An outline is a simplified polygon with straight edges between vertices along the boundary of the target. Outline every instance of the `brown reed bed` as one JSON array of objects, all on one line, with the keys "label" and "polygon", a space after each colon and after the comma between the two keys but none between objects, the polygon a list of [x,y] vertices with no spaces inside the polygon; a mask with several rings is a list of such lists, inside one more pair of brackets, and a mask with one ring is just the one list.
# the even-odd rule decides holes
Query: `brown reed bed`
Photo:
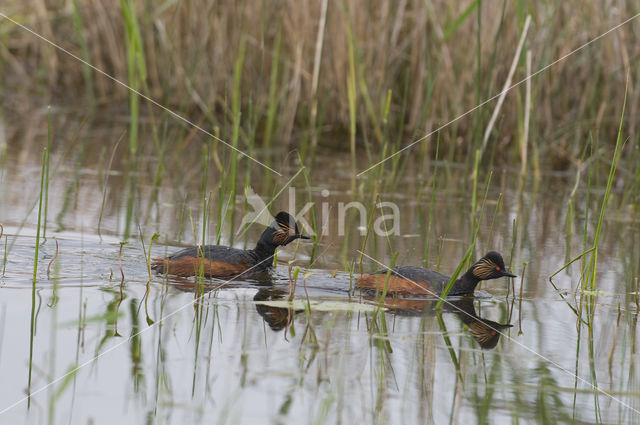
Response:
[{"label": "brown reed bed", "polygon": [[[284,146],[300,147],[303,155],[314,150],[319,140],[345,139],[335,145],[346,151],[354,120],[359,154],[358,170],[399,149],[501,91],[528,14],[532,21],[513,78],[514,83],[528,77],[526,55],[530,52],[533,73],[639,12],[633,2],[620,2],[613,11],[606,1],[540,1],[523,6],[520,2],[462,2],[406,0],[397,2],[333,1],[216,2],[201,0],[173,3],[123,2],[108,8],[101,2],[37,0],[26,3],[11,0],[2,12],[111,75],[206,128],[221,129],[221,138],[231,141],[239,131],[239,147],[246,148],[253,129]],[[483,156],[485,162],[520,158],[524,111],[529,112],[530,159],[554,169],[568,169],[582,154],[581,142],[591,133],[602,140],[601,147],[614,149],[626,72],[640,52],[636,19],[533,78],[529,96],[523,83],[507,95],[490,137],[491,155]],[[37,88],[44,97],[62,102],[66,93],[81,93],[95,105],[132,103],[129,91],[7,20],[0,19],[0,65],[10,81]],[[496,102],[491,103],[441,131],[441,158],[471,162],[487,125]],[[636,129],[638,97],[631,73],[628,128]],[[163,112],[141,101],[140,114],[161,116]],[[134,107],[128,118],[137,120],[138,109]],[[428,155],[435,155],[435,143],[429,143]],[[237,130],[238,111],[242,111],[242,126]]]}]

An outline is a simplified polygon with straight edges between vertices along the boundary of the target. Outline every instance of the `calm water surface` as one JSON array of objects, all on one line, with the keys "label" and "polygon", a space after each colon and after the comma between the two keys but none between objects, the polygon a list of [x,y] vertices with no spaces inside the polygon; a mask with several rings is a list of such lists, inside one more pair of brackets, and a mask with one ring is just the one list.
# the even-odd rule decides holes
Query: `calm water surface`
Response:
[{"label": "calm water surface", "polygon": [[[314,251],[312,242],[279,249],[279,264],[271,275],[221,286],[211,281],[200,298],[194,291],[194,279],[149,279],[145,256],[154,233],[160,234],[150,250],[153,258],[202,240],[201,174],[185,167],[182,177],[169,170],[155,193],[150,157],[133,167],[117,157],[110,165],[108,159],[117,140],[108,140],[105,149],[82,163],[67,149],[52,150],[46,237],[41,244],[36,285],[32,285],[40,176],[40,150],[14,143],[4,152],[0,172],[0,222],[5,227],[0,252],[7,246],[0,286],[0,423],[140,424],[229,423],[640,423],[640,390],[635,289],[640,261],[640,223],[634,210],[612,207],[605,221],[597,267],[597,291],[580,293],[582,261],[577,261],[554,278],[555,290],[547,278],[584,249],[585,219],[589,248],[602,195],[597,187],[588,195],[582,183],[574,196],[573,215],[566,217],[576,175],[544,175],[540,183],[522,182],[509,170],[493,171],[474,259],[491,249],[501,251],[517,279],[485,281],[473,299],[460,300],[436,313],[432,300],[397,300],[379,313],[368,308],[377,303],[350,289],[351,269],[358,270],[364,238],[355,208],[346,216],[346,235],[339,235],[339,203],[354,200],[348,171],[349,154],[318,155],[312,175],[311,193],[318,221],[329,227]],[[394,191],[380,193],[381,200],[397,203],[400,213],[400,236],[369,236],[364,252],[386,265],[397,251],[399,264],[424,265],[426,245],[429,240],[428,266],[449,274],[454,271],[472,239],[469,175],[454,164],[431,163],[410,169]],[[207,241],[216,240],[219,172],[212,166],[208,179],[210,202]],[[282,179],[252,177],[252,189],[268,201],[298,169],[290,166]],[[249,207],[240,190],[233,201],[223,200],[237,211],[234,221],[227,220],[220,238],[227,244]],[[309,194],[302,180],[292,192],[284,191],[269,211],[289,210],[292,195],[299,210]],[[291,309],[278,304],[289,292],[289,262],[301,268]],[[251,248],[264,228],[256,224],[233,245]],[[514,325],[484,344],[487,329],[500,324]],[[432,204],[431,177],[436,170],[441,175]],[[361,265],[365,272],[380,266],[365,257]],[[303,302],[307,299],[303,282],[313,307],[305,312]],[[130,235],[119,253],[128,225]],[[429,234],[429,206],[434,205]],[[480,199],[486,187],[481,181]]]}]

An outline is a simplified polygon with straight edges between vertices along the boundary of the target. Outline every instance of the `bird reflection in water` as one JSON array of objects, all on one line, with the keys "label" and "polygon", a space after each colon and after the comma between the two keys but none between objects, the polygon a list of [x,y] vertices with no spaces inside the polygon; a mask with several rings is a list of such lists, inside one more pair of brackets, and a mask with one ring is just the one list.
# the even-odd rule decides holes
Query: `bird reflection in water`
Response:
[{"label": "bird reflection in water", "polygon": [[[474,296],[464,296],[457,299],[448,299],[443,305],[443,311],[453,313],[468,327],[469,332],[473,338],[480,346],[483,349],[489,350],[495,348],[499,341],[502,331],[511,327],[511,324],[503,324],[479,317],[476,312],[474,305]],[[436,302],[435,300],[394,298],[396,299],[385,299],[385,307],[396,314],[401,315],[421,315],[427,312],[433,312]]]},{"label": "bird reflection in water", "polygon": [[[256,302],[255,306],[258,313],[273,331],[280,331],[289,325],[292,321],[296,313],[297,313],[303,310],[295,310],[292,308],[275,307]],[[253,299],[255,301],[268,301],[281,300],[285,299],[286,292],[273,288],[265,288],[258,290]]]},{"label": "bird reflection in water", "polygon": [[[511,324],[503,324],[479,317],[474,309],[474,296],[466,296],[455,300],[448,300],[443,309],[445,312],[454,313],[468,328],[469,333],[482,349],[490,350],[496,347],[503,331],[511,327]],[[432,300],[400,299],[385,299],[385,308],[397,315],[412,316],[435,314],[433,309],[436,302]],[[297,311],[290,308],[277,307],[256,303],[256,310],[273,331],[279,331],[287,327],[301,310]],[[259,289],[254,297],[254,301],[284,300],[286,293],[272,288]]]},{"label": "bird reflection in water", "polygon": [[[476,313],[473,296],[464,296],[457,299],[447,299],[442,311],[455,314],[467,327],[470,334],[482,349],[489,350],[495,348],[504,330],[510,328],[512,324],[503,324],[480,317]],[[286,300],[287,292],[271,286],[259,288],[253,299],[257,312],[273,331],[281,331],[291,324],[296,314],[304,311],[291,308],[277,307],[263,304],[258,301]],[[400,316],[411,316],[434,315],[435,299],[420,299],[386,298],[383,306],[389,311]],[[184,291],[192,292],[197,288],[193,281],[184,280],[180,282],[174,282],[172,286]],[[206,292],[222,287],[214,283],[201,288]],[[266,277],[260,284],[273,284]],[[374,299],[366,298],[367,302],[378,302]]]},{"label": "bird reflection in water", "polygon": [[467,325],[470,333],[474,339],[482,348],[487,350],[495,348],[504,330],[512,327],[512,324],[502,324],[497,322],[482,318],[476,315],[472,297],[465,297],[465,299],[454,302],[452,308],[456,307],[460,309],[454,312],[462,322]]},{"label": "bird reflection in water", "polygon": [[[257,312],[273,331],[281,331],[291,323],[295,315],[305,310],[295,310],[291,308],[274,307],[260,303],[262,301],[269,301],[284,300],[288,293],[271,286],[262,288],[259,288],[253,299]],[[210,283],[199,286],[192,281],[185,279],[178,280],[174,279],[172,282],[172,286],[184,292],[192,292],[200,290],[205,293],[222,288],[221,284]],[[261,284],[274,284],[265,278]]]}]

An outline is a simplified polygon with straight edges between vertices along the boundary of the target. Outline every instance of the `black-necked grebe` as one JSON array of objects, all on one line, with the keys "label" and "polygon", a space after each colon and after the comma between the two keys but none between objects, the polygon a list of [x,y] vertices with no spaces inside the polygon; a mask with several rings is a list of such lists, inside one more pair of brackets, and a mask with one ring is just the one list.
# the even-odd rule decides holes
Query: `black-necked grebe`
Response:
[{"label": "black-necked grebe", "polygon": [[166,258],[155,258],[152,263],[152,269],[159,272],[183,277],[192,276],[200,274],[202,269],[207,277],[227,278],[241,275],[246,276],[254,273],[263,272],[270,267],[277,247],[286,245],[297,239],[309,239],[309,237],[300,234],[296,223],[292,216],[285,212],[279,212],[275,217],[274,221],[262,234],[255,248],[250,250],[244,250],[225,246],[211,245],[190,247],[182,250]]},{"label": "black-necked grebe", "polygon": [[[387,295],[398,294],[436,296],[440,295],[450,278],[438,272],[415,266],[392,267],[387,286]],[[480,281],[505,277],[517,277],[505,270],[504,261],[499,253],[491,251],[471,266],[467,272],[455,281],[448,295],[461,295],[475,292],[475,288]],[[385,286],[387,269],[364,275],[357,279],[356,286],[363,289],[382,291]]]}]

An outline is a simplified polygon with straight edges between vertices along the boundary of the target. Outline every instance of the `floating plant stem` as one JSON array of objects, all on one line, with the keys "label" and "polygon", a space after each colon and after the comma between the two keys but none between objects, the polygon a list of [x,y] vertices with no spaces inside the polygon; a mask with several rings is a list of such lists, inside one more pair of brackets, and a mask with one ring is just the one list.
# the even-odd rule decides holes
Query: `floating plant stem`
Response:
[{"label": "floating plant stem", "polygon": [[[519,327],[518,331],[518,335],[522,335],[523,334],[522,327],[522,306],[523,294],[524,280],[526,272],[527,262],[523,262],[523,269],[521,275],[520,289],[519,296],[519,304],[518,323]],[[515,296],[515,287],[514,289],[514,298]]]},{"label": "floating plant stem", "polygon": [[123,238],[126,240],[129,238],[130,234],[131,223],[134,218],[134,206],[139,198],[136,195],[136,188],[138,187],[137,164],[136,158],[129,162],[129,168],[126,174],[125,184],[122,186],[126,188],[126,194],[127,198],[126,203],[125,230],[124,228]]},{"label": "floating plant stem", "polygon": [[[289,291],[287,300],[290,301],[294,299],[297,283],[297,279],[299,275],[300,269],[298,266],[294,267],[291,260],[288,265],[289,285]],[[291,274],[293,269],[293,275]]]},{"label": "floating plant stem", "polygon": [[595,250],[596,248],[597,247],[592,247],[577,256],[564,265],[559,269],[549,276],[549,280],[552,284],[552,278],[555,276],[574,262],[582,258],[587,254]]},{"label": "floating plant stem", "polygon": [[[149,246],[148,252],[146,256],[147,262],[147,267],[149,278],[149,280],[152,280],[151,265],[151,253],[153,242],[161,236],[157,233],[154,233],[151,239]],[[142,246],[144,251],[144,243],[142,240]]]},{"label": "floating plant stem", "polygon": [[57,257],[58,255],[58,249],[59,247],[58,243],[58,239],[54,236],[55,243],[56,245],[56,249],[55,253],[53,257],[48,264],[47,271],[47,278],[49,278],[50,274],[50,269],[52,264]]},{"label": "floating plant stem", "polygon": [[128,243],[125,241],[121,242],[120,243],[119,254],[118,261],[119,265],[119,269],[121,273],[121,288],[124,283],[125,276],[124,273],[122,262],[122,257],[123,247]]}]

